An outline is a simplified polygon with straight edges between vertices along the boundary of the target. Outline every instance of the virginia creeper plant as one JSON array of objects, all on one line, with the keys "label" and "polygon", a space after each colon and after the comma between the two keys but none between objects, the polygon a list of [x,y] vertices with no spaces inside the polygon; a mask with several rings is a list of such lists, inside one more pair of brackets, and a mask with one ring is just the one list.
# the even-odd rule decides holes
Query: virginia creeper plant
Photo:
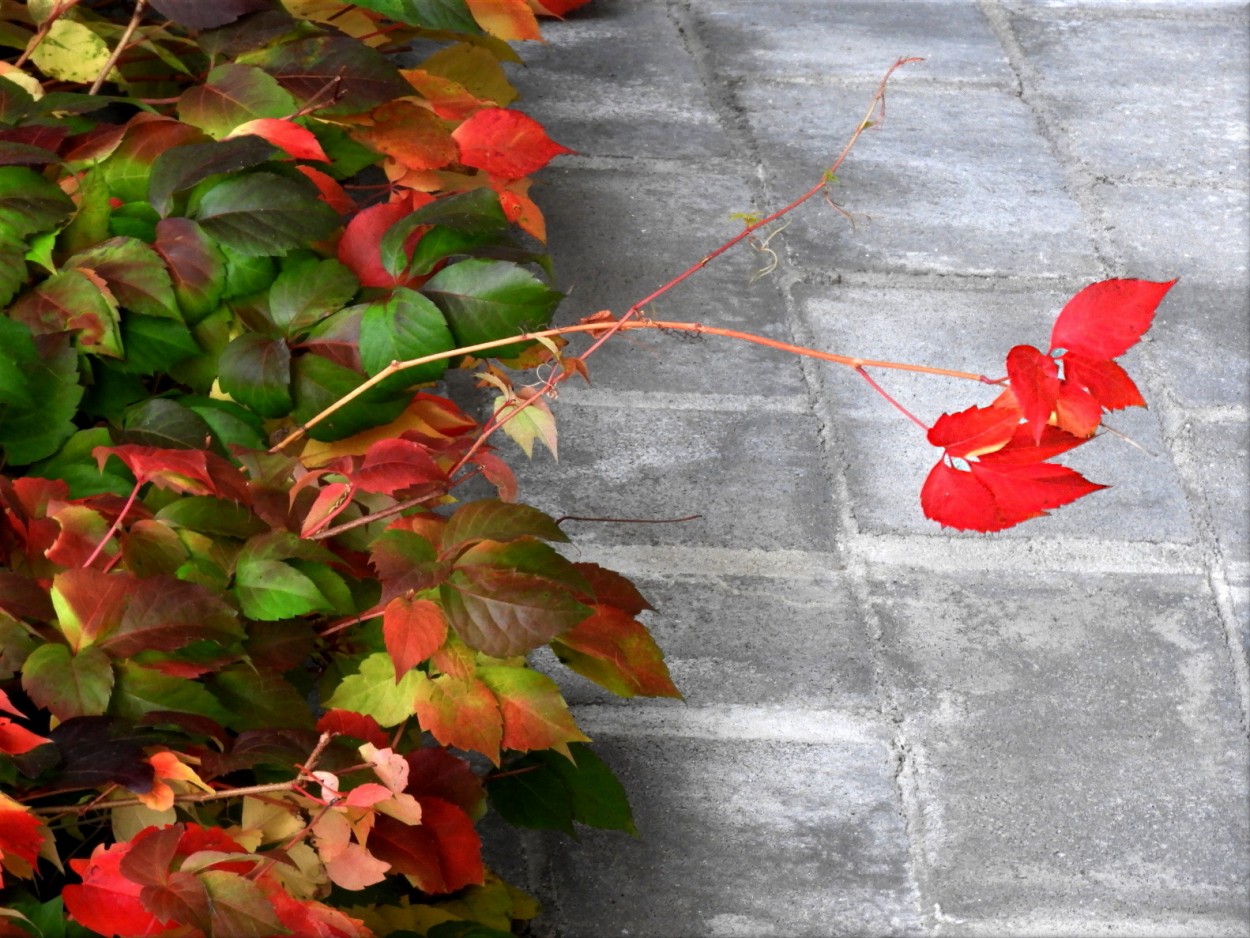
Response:
[{"label": "virginia creeper plant", "polygon": [[[655,322],[644,314],[651,301],[824,190],[860,135],[881,117],[885,81],[839,158],[805,195],[763,218],[619,315],[602,310],[569,327],[548,327],[561,295],[548,284],[542,213],[528,195],[531,175],[565,150],[519,110],[501,63],[516,59],[509,41],[539,39],[536,15],[562,15],[586,0],[142,0],[0,3],[0,455],[0,936],[493,936],[538,913],[534,901],[487,869],[475,825],[488,808],[522,828],[634,830],[624,792],[577,726],[552,678],[528,666],[527,653],[547,644],[567,668],[621,696],[680,696],[640,615],[651,607],[627,578],[592,563],[570,563],[552,545],[568,540],[555,520],[517,501],[508,447],[557,446],[547,397],[615,333],[639,329],[689,331],[769,345],[850,367],[893,403],[869,371],[902,368],[998,386],[996,400],[920,424],[942,455],[920,490],[923,513],[950,528],[993,532],[1045,513],[1102,487],[1050,459],[1096,436],[1105,412],[1145,403],[1117,360],[1145,331],[1169,284],[1115,279],[1085,288],[1059,313],[1047,352],[1021,344],[1008,352],[1004,378],[830,354],[699,323]],[[477,417],[451,399],[439,382],[448,366],[471,368],[496,398],[492,414]],[[497,496],[466,501],[458,487],[476,478]]]}]

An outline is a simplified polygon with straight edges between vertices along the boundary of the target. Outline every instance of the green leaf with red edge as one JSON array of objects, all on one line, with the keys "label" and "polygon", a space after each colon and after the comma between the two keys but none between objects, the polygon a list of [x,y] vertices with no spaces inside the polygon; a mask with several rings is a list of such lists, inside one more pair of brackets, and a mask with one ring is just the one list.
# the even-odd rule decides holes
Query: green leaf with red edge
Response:
[{"label": "green leaf with red edge", "polygon": [[490,666],[478,668],[478,675],[497,697],[503,722],[502,748],[520,751],[551,749],[569,756],[568,744],[576,742],[588,742],[589,738],[578,728],[557,684],[545,675],[526,667]]},{"label": "green leaf with red edge", "polygon": [[444,580],[449,572],[448,567],[440,561],[436,550],[428,540],[410,531],[390,529],[384,532],[374,540],[370,550],[370,562],[382,584],[384,602],[393,596],[434,587]]},{"label": "green leaf with red edge", "polygon": [[58,643],[49,643],[38,648],[26,659],[22,674],[22,688],[37,705],[48,710],[60,720],[83,716],[99,716],[107,709],[113,686],[112,666],[108,655],[94,647],[85,648],[77,653]]},{"label": "green leaf with red edge", "polygon": [[114,237],[86,250],[78,252],[66,260],[64,267],[89,269],[105,281],[111,293],[122,307],[147,316],[176,319],[181,319],[169,272],[163,260],[149,245],[134,237]]},{"label": "green leaf with red edge", "polygon": [[358,673],[345,677],[325,703],[326,708],[349,710],[372,718],[383,727],[395,726],[412,716],[414,709],[414,699],[418,685],[424,675],[416,671],[405,672],[397,683],[393,661],[388,654],[379,652],[368,656],[360,664]]},{"label": "green leaf with red edge", "polygon": [[167,218],[156,224],[156,236],[153,246],[166,262],[179,306],[188,322],[194,324],[218,307],[226,284],[226,270],[224,258],[212,240],[196,221],[185,218]]},{"label": "green leaf with red edge", "polygon": [[654,609],[633,583],[621,574],[593,563],[579,562],[573,565],[590,585],[591,591],[588,597],[597,604],[611,606],[632,616],[636,616],[646,610]]},{"label": "green leaf with red edge", "polygon": [[11,318],[28,326],[35,335],[53,334],[65,331],[73,332],[79,349],[99,355],[121,358],[123,354],[120,331],[120,319],[116,301],[104,280],[91,271],[80,269],[67,269],[55,274],[18,298],[9,308],[8,314]]},{"label": "green leaf with red edge", "polygon": [[74,650],[85,648],[116,627],[122,616],[137,581],[127,574],[115,573],[111,574],[95,568],[72,568],[57,573],[53,579],[50,594],[60,630]]},{"label": "green leaf with red edge", "polygon": [[[469,258],[448,266],[429,279],[421,290],[443,311],[459,346],[466,346],[492,341],[545,327],[562,296],[526,270],[512,263]],[[529,343],[519,342],[492,350],[491,356],[505,359],[520,354]]]},{"label": "green leaf with red edge", "polygon": [[148,201],[162,216],[170,214],[173,196],[213,176],[221,174],[236,174],[273,159],[277,154],[275,147],[267,141],[257,136],[244,136],[236,138],[180,145],[165,151],[153,162],[149,176]]},{"label": "green leaf with red edge", "polygon": [[928,432],[928,439],[931,444],[945,449],[949,456],[968,458],[995,451],[1011,439],[1020,423],[1020,411],[1015,408],[973,406],[959,413],[941,415]]},{"label": "green leaf with red edge", "polygon": [[247,255],[284,255],[289,251],[329,236],[338,225],[338,215],[327,205],[318,199],[315,187],[304,178],[281,176],[266,171],[240,176],[229,176],[202,194],[194,216],[209,235],[240,253]]},{"label": "green leaf with red edge", "polygon": [[921,501],[926,517],[952,528],[985,532],[998,531],[1045,514],[1049,511],[1105,487],[1087,480],[1077,472],[1066,467],[1044,462],[998,464],[971,462],[968,471],[957,470],[943,460],[934,467],[922,488]]},{"label": "green leaf with red edge", "polygon": [[489,108],[479,111],[458,126],[452,135],[459,149],[461,162],[503,179],[515,179],[531,175],[543,167],[555,156],[575,152],[552,140],[538,122],[520,112],[501,108]]},{"label": "green leaf with red edge", "polygon": [[434,654],[446,640],[448,624],[439,604],[426,599],[398,596],[388,603],[383,612],[383,637],[387,651],[393,661],[396,682],[400,681],[405,673]]},{"label": "green leaf with red edge", "polygon": [[1051,336],[1051,350],[1073,351],[1096,360],[1113,359],[1123,354],[1138,341],[1151,325],[1157,307],[1166,294],[1177,281],[1157,282],[1128,279],[1111,279],[1088,285],[1071,298],[1057,317]]},{"label": "green leaf with red edge", "polygon": [[[364,308],[360,324],[359,351],[362,365],[369,376],[375,376],[395,361],[405,361],[452,350],[456,347],[456,342],[439,308],[421,293],[402,287],[396,287],[388,298],[367,304]],[[387,391],[401,391],[416,384],[436,381],[447,369],[447,360],[437,360],[421,365],[405,369],[384,380],[379,387]]]},{"label": "green leaf with red edge", "polygon": [[134,475],[138,484],[152,483],[160,488],[193,495],[219,497],[246,504],[250,499],[245,480],[237,467],[215,453],[198,449],[171,449],[133,444],[123,444],[118,446],[94,448],[93,455],[102,469],[109,456],[118,458]]},{"label": "green leaf with red edge", "polygon": [[483,542],[469,548],[457,559],[450,577],[441,587],[443,606],[453,627],[466,645],[492,656],[501,658],[528,653],[589,616],[591,610],[576,598],[588,589],[575,567],[545,544],[522,540],[509,543]]},{"label": "green leaf with red edge", "polygon": [[627,612],[609,605],[597,605],[592,615],[561,635],[552,644],[555,654],[569,668],[621,697],[648,696],[682,698],[681,694],[672,681],[661,651],[648,630]]},{"label": "green leaf with red edge", "polygon": [[222,352],[218,361],[220,388],[242,404],[264,417],[272,419],[286,416],[293,407],[291,388],[292,375],[290,350],[285,339],[273,338],[255,332],[244,332],[233,339]]},{"label": "green leaf with red edge", "polygon": [[96,549],[109,532],[110,523],[101,513],[82,505],[67,505],[52,515],[60,529],[55,542],[43,552],[47,559],[60,566],[70,568],[85,566],[89,558],[95,556],[97,561],[103,563],[116,554],[118,549],[115,542],[109,544],[97,553]]},{"label": "green leaf with red edge", "polygon": [[296,111],[295,99],[278,84],[277,80],[259,68],[227,62],[212,69],[203,84],[193,85],[183,92],[178,102],[178,115],[183,122],[200,128],[214,138],[222,138],[239,125],[261,118],[281,118]]},{"label": "green leaf with red edge", "polygon": [[[211,916],[209,897],[200,879],[192,873],[166,871],[165,879],[157,883],[145,883],[139,895],[140,904],[160,920],[171,924],[197,927],[209,923]],[[125,873],[126,863],[124,859],[122,866]],[[133,850],[128,859],[135,854]]]},{"label": "green leaf with red edge", "polygon": [[536,537],[547,541],[568,542],[568,537],[550,516],[530,506],[493,499],[483,499],[462,504],[449,517],[443,532],[441,547],[444,554],[452,554],[467,546],[484,540],[507,542],[526,537]]},{"label": "green leaf with red edge", "polygon": [[234,610],[217,593],[197,584],[162,575],[137,581],[116,628],[99,638],[96,645],[116,658],[130,658],[146,650],[173,651],[195,642],[206,641],[228,646],[245,634]]},{"label": "green leaf with red edge", "polygon": [[318,114],[358,114],[384,103],[411,93],[411,88],[401,77],[396,66],[382,54],[354,39],[344,36],[316,36],[273,45],[241,56],[237,61],[241,64],[258,66],[270,74],[303,105],[316,101]]},{"label": "green leaf with red edge", "polygon": [[428,29],[473,35],[481,32],[481,28],[475,22],[464,0],[363,0],[358,6],[378,12],[395,21]]},{"label": "green leaf with red edge", "polygon": [[1052,413],[1060,390],[1059,371],[1055,360],[1032,346],[1020,345],[1011,349],[1006,358],[1006,365],[1009,381],[1024,420],[1028,423],[1034,435],[1035,441],[1039,441]]},{"label": "green leaf with red edge", "polygon": [[402,97],[376,106],[369,114],[370,123],[352,128],[351,133],[354,139],[414,170],[435,170],[446,166],[457,160],[457,147],[444,121],[415,99]]},{"label": "green leaf with red edge", "polygon": [[198,925],[205,934],[227,936],[231,938],[270,938],[285,931],[264,891],[249,879],[239,873],[211,869],[195,874],[207,897],[208,919],[189,923]]},{"label": "green leaf with red edge", "polygon": [[487,685],[477,678],[461,678],[446,674],[431,678],[421,671],[411,671],[406,675],[414,678],[415,699],[413,706],[422,729],[430,733],[442,745],[481,753],[497,765],[499,760],[503,726],[498,700]]},{"label": "green leaf with red edge", "polygon": [[141,114],[131,119],[121,142],[100,165],[101,177],[107,186],[111,196],[125,203],[144,203],[148,196],[148,183],[152,164],[162,153],[177,146],[204,141],[206,137],[199,129],[175,120]]},{"label": "green leaf with red edge", "polygon": [[1080,388],[1095,398],[1104,410],[1115,410],[1133,406],[1145,407],[1146,403],[1140,392],[1125,370],[1114,361],[1094,359],[1076,352],[1069,352],[1062,356],[1065,383]]},{"label": "green leaf with red edge", "polygon": [[411,877],[419,889],[433,895],[455,892],[467,886],[480,885],[485,881],[485,870],[481,857],[481,841],[471,819],[457,806],[436,798],[419,798],[422,809],[422,824],[413,827],[388,816],[378,816],[370,833],[368,847],[375,857],[392,865],[393,871]]},{"label": "green leaf with red edge", "polygon": [[448,484],[446,472],[436,464],[428,447],[416,442],[402,439],[382,439],[370,446],[365,455],[360,468],[351,475],[352,481],[363,490],[400,497],[406,491],[418,486],[444,486]]}]

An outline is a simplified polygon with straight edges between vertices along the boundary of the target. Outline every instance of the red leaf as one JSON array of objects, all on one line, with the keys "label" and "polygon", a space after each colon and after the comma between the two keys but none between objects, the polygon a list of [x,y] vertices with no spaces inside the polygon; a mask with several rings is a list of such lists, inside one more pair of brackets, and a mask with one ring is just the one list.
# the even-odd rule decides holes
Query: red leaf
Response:
[{"label": "red leaf", "polygon": [[933,468],[922,489],[921,500],[925,516],[951,528],[989,532],[1005,529],[1105,487],[1087,480],[1075,471],[1063,466],[1042,462],[996,465],[971,462],[969,472],[956,469],[943,460]]},{"label": "red leaf", "polygon": [[394,871],[411,876],[422,891],[432,894],[453,892],[470,885],[481,885],[486,878],[481,856],[481,841],[470,817],[457,806],[435,798],[419,798],[422,810],[421,824],[413,827],[388,816],[378,816],[368,842],[369,849],[377,858],[391,864]]},{"label": "red leaf", "polygon": [[490,688],[477,678],[459,678],[444,674],[432,679],[418,671],[412,674],[420,676],[413,706],[421,728],[429,732],[441,745],[480,752],[498,766],[503,726],[498,700]]},{"label": "red leaf", "polygon": [[[10,755],[21,755],[52,740],[34,733],[15,723],[8,718],[0,717],[0,752]],[[4,852],[0,846],[0,853]]]},{"label": "red leaf", "polygon": [[241,124],[233,129],[227,137],[231,138],[246,135],[258,136],[279,148],[295,159],[311,160],[330,162],[315,135],[306,128],[289,120],[270,118],[260,118]]},{"label": "red leaf", "polygon": [[465,164],[485,171],[493,176],[510,180],[530,175],[543,167],[556,155],[575,152],[551,140],[538,122],[520,112],[499,108],[480,110],[451,133],[460,149],[460,160]]},{"label": "red leaf", "polygon": [[300,165],[295,168],[312,182],[318,190],[322,200],[342,216],[355,211],[355,204],[339,182],[320,170],[304,165]]},{"label": "red leaf", "polygon": [[642,595],[635,585],[623,575],[593,563],[578,562],[573,565],[587,581],[591,587],[595,603],[614,607],[635,617],[645,610],[655,609]]},{"label": "red leaf", "polygon": [[1176,281],[1156,282],[1140,280],[1112,279],[1092,284],[1079,291],[1065,306],[1056,320],[1051,337],[1051,350],[1064,349],[1098,360],[1113,359],[1127,351],[1149,329],[1157,306]]},{"label": "red leaf", "polygon": [[1014,434],[1020,422],[1020,413],[1017,409],[994,406],[980,408],[975,406],[958,413],[941,415],[928,432],[928,439],[931,444],[945,449],[948,455],[955,457],[973,457],[1001,448]]},{"label": "red leaf", "polygon": [[18,802],[0,793],[0,861],[6,870],[25,877],[37,863],[40,849],[49,835],[41,820]]},{"label": "red leaf", "polygon": [[321,489],[306,516],[301,527],[300,536],[306,538],[320,531],[351,504],[354,488],[349,483],[330,483]]},{"label": "red leaf", "polygon": [[[409,192],[402,197],[390,202],[364,209],[355,215],[348,224],[338,246],[338,259],[356,275],[362,286],[389,287],[397,285],[400,281],[386,270],[381,260],[380,246],[383,235],[393,224],[434,199],[423,193]],[[409,251],[425,231],[419,227],[405,244],[405,251]]]},{"label": "red leaf", "polygon": [[352,476],[353,481],[364,491],[393,495],[413,486],[431,484],[442,485],[447,482],[446,473],[437,465],[426,447],[419,443],[403,439],[384,439],[370,446],[359,469]]},{"label": "red leaf", "polygon": [[271,904],[282,925],[294,936],[301,938],[373,938],[374,933],[366,928],[361,920],[351,918],[339,911],[314,900],[300,900],[290,895],[272,875],[261,876],[257,883]]},{"label": "red leaf", "polygon": [[1053,359],[1032,346],[1020,345],[1011,349],[1007,356],[1006,366],[1011,388],[1014,393],[1024,419],[1030,425],[1035,441],[1039,441],[1052,412],[1059,392],[1058,366]]},{"label": "red leaf", "polygon": [[139,896],[144,887],[124,876],[119,867],[131,848],[131,844],[118,844],[108,847],[97,845],[89,860],[71,859],[68,864],[82,879],[82,883],[66,885],[62,892],[65,909],[71,918],[85,927],[104,935],[116,935],[122,938],[159,935],[176,927],[175,923],[163,924],[143,906]]},{"label": "red leaf", "polygon": [[316,725],[318,733],[332,733],[345,735],[368,742],[381,749],[389,746],[389,739],[373,717],[346,710],[331,709],[321,716]]},{"label": "red leaf", "polygon": [[428,658],[441,647],[447,636],[448,625],[441,609],[436,603],[422,599],[412,599],[402,596],[389,601],[383,613],[383,634],[385,645],[395,667],[396,683],[400,680],[405,672]]},{"label": "red leaf", "polygon": [[139,484],[151,482],[160,488],[195,495],[211,495],[244,503],[250,500],[245,480],[239,470],[223,458],[205,450],[181,449],[167,449],[131,444],[109,447],[97,447],[91,452],[102,470],[110,454],[116,456],[131,470]]},{"label": "red leaf", "polygon": [[1094,397],[1104,410],[1115,410],[1133,406],[1145,407],[1146,403],[1140,392],[1125,370],[1114,361],[1093,359],[1075,352],[1069,352],[1062,357],[1065,384],[1071,384],[1084,390]]},{"label": "red leaf", "polygon": [[587,4],[591,0],[529,0],[530,6],[540,15],[548,15],[562,18],[564,14]]},{"label": "red leaf", "polygon": [[[658,696],[678,698],[682,696],[673,683],[661,652],[648,630],[627,612],[607,605],[598,605],[593,615],[560,636],[554,645],[557,655],[575,670],[621,696]],[[561,646],[579,654],[570,659]]]},{"label": "red leaf", "polygon": [[981,465],[992,466],[1017,465],[1041,462],[1067,451],[1087,442],[1087,438],[1076,436],[1055,426],[1046,426],[1039,442],[1034,440],[1031,428],[1027,425],[1021,425],[1012,439],[1002,449],[977,457]]},{"label": "red leaf", "polygon": [[1095,398],[1083,390],[1065,382],[1061,387],[1055,410],[1057,425],[1062,429],[1077,436],[1087,438],[1094,434],[1101,422],[1102,408]]},{"label": "red leaf", "polygon": [[470,816],[477,816],[486,797],[481,778],[473,770],[467,761],[440,747],[428,747],[411,751],[404,756],[409,768],[408,782],[405,791],[420,800],[435,798],[458,806]]}]

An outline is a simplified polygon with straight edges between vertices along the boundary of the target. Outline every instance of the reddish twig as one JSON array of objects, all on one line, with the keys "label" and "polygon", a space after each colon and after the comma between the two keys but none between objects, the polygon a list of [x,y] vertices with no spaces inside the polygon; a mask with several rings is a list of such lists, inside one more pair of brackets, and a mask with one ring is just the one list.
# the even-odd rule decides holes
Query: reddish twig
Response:
[{"label": "reddish twig", "polygon": [[147,0],[136,0],[134,12],[123,34],[87,93],[91,95],[96,94],[123,53],[139,24]]},{"label": "reddish twig", "polygon": [[854,369],[874,390],[912,422],[927,432],[929,428],[898,401],[881,387],[867,372],[862,365]]}]

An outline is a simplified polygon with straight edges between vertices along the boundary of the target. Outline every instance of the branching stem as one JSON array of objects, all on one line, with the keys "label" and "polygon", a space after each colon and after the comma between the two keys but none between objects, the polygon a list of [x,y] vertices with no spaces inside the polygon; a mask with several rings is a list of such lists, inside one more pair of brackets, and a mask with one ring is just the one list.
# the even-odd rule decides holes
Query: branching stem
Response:
[{"label": "branching stem", "polygon": [[88,95],[95,95],[102,86],[108,75],[124,52],[140,22],[147,0],[136,0],[134,12],[122,36],[103,67],[88,91]]}]

